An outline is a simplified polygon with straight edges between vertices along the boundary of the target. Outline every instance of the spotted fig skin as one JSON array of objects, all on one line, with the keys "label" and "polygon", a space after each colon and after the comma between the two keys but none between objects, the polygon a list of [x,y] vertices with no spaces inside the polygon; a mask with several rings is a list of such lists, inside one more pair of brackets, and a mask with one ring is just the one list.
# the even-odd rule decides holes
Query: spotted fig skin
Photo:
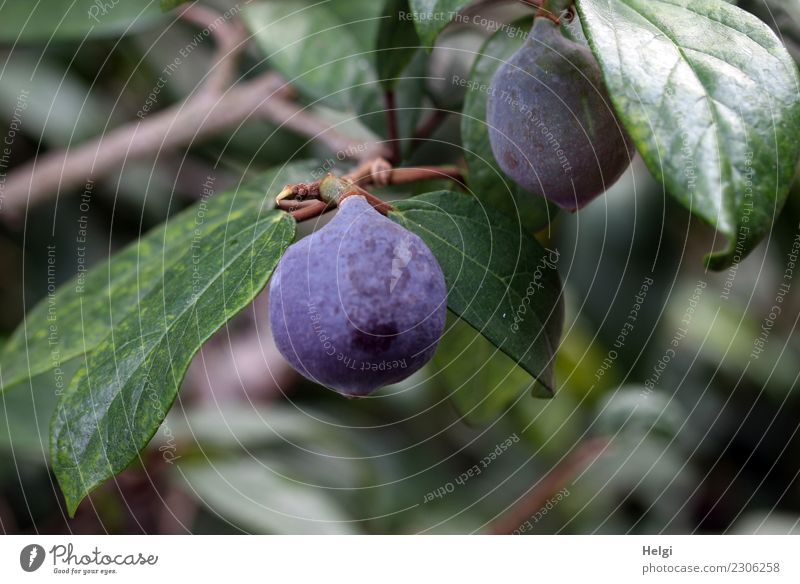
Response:
[{"label": "spotted fig skin", "polygon": [[362,196],[351,196],[343,200],[334,218],[326,226],[291,246],[283,256],[271,280],[269,291],[269,311],[272,334],[279,351],[294,368],[308,379],[349,396],[365,396],[383,386],[401,381],[419,369],[432,358],[445,326],[447,293],[443,273],[431,251],[419,237],[381,215]]},{"label": "spotted fig skin", "polygon": [[496,71],[490,84],[490,94],[487,103],[487,119],[490,141],[494,155],[503,172],[525,189],[542,195],[562,208],[572,211],[581,208],[610,187],[629,166],[634,147],[614,114],[597,62],[589,49],[564,37],[555,23],[541,16],[534,21],[534,27],[522,47]]}]

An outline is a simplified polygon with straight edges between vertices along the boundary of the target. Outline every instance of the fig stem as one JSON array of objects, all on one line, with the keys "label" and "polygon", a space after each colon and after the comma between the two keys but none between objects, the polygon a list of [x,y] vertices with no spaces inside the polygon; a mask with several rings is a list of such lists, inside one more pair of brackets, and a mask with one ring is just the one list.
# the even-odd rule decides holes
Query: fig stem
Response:
[{"label": "fig stem", "polygon": [[456,165],[407,167],[401,168],[384,168],[372,161],[367,161],[345,176],[353,182],[363,185],[374,183],[383,185],[412,183],[426,180],[447,179],[463,184],[463,170]]},{"label": "fig stem", "polygon": [[358,184],[405,184],[427,180],[440,179],[449,179],[463,185],[463,170],[456,165],[393,168],[385,160],[377,159],[362,164],[350,173],[342,177],[330,174],[320,180],[308,183],[287,184],[275,198],[275,203],[277,207],[291,214],[298,223],[321,215],[335,208],[347,197],[356,195],[363,196],[379,212],[384,215],[389,214],[393,207],[367,191]]},{"label": "fig stem", "polygon": [[317,217],[333,209],[335,207],[320,200],[307,201],[307,204],[291,212],[292,217],[298,222],[300,222]]},{"label": "fig stem", "polygon": [[412,143],[409,151],[409,155],[416,151],[441,125],[447,117],[450,112],[444,109],[435,109],[428,119],[418,126],[412,139]]},{"label": "fig stem", "polygon": [[388,90],[384,92],[384,100],[387,123],[387,129],[389,145],[391,153],[391,161],[395,163],[399,162],[401,158],[396,106],[395,94],[393,90]]}]

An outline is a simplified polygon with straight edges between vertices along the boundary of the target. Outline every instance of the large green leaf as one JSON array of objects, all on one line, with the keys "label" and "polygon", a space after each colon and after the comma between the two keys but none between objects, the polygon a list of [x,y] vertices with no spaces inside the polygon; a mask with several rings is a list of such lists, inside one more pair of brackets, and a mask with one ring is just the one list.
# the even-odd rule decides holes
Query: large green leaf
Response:
[{"label": "large green leaf", "polygon": [[[523,34],[510,35],[502,30],[494,34],[482,47],[475,61],[469,79],[451,79],[453,84],[467,84],[468,89],[465,97],[461,121],[461,133],[468,170],[467,182],[470,189],[478,198],[508,214],[517,215],[526,228],[535,231],[545,228],[556,214],[556,207],[549,204],[544,197],[524,190],[502,173],[495,159],[490,145],[486,113],[490,82],[495,70],[521,47],[527,37]],[[525,19],[514,24],[514,30],[525,31],[531,27],[532,19]]]},{"label": "large green leaf", "polygon": [[782,41],[796,61],[800,61],[800,0],[740,0],[737,4],[741,8],[750,12],[768,24],[780,36]]},{"label": "large green leaf", "polygon": [[306,484],[302,481],[289,478],[283,474],[283,469],[277,470],[277,460],[258,461],[249,457],[220,460],[198,460],[181,463],[177,470],[180,474],[179,484],[192,496],[214,513],[231,520],[235,524],[256,533],[279,534],[352,534],[359,531],[354,523],[334,497],[335,492]]},{"label": "large green leaf", "polygon": [[695,214],[711,224],[728,239],[727,248],[708,257],[712,269],[723,269],[745,256],[770,229],[784,202],[800,155],[800,81],[795,63],[773,32],[759,19],[721,0],[577,0],[580,16],[592,50],[601,64],[611,97],[623,122],[652,173],[664,183],[670,194]]},{"label": "large green leaf", "polygon": [[160,0],[160,6],[162,11],[166,12],[175,8],[183,4],[188,2],[190,0]]},{"label": "large green leaf", "polygon": [[375,66],[378,78],[385,89],[393,89],[397,82],[397,78],[406,67],[419,49],[420,42],[414,26],[413,21],[404,17],[409,11],[408,0],[386,0],[382,17],[377,33],[375,59]]},{"label": "large green leaf", "polygon": [[55,374],[43,374],[31,379],[27,387],[13,392],[0,393],[0,452],[5,451],[13,456],[17,463],[47,464],[49,460],[48,451],[49,422],[55,409],[58,398],[64,387],[79,366],[79,359],[75,359],[63,365],[61,371]]},{"label": "large green leaf", "polygon": [[63,362],[91,351],[105,338],[112,326],[137,310],[138,302],[163,281],[165,272],[191,247],[194,239],[203,238],[226,222],[232,209],[244,206],[256,212],[269,192],[278,193],[285,183],[308,180],[311,170],[319,164],[308,162],[291,165],[268,173],[244,187],[214,196],[182,212],[98,266],[76,277],[40,302],[28,315],[5,345],[0,362],[1,389],[7,389],[31,377],[56,368]]},{"label": "large green leaf", "polygon": [[532,237],[524,233],[519,224],[493,209],[482,205],[476,198],[449,191],[440,191],[397,202],[389,217],[422,237],[439,261],[448,284],[448,307],[475,328],[540,382],[533,387],[538,396],[551,397],[555,387],[553,368],[564,319],[561,285],[557,271],[558,251],[545,249]]},{"label": "large green leaf", "polygon": [[161,8],[158,0],[151,0],[144,2],[119,1],[115,3],[92,0],[40,0],[36,1],[10,0],[0,4],[0,42],[8,43],[82,39],[88,36],[115,36],[150,25],[158,21],[161,14]]},{"label": "large green leaf", "polygon": [[162,281],[141,299],[138,310],[115,324],[111,332],[82,365],[59,404],[51,429],[51,453],[54,469],[71,515],[88,492],[132,463],[157,430],[172,404],[192,358],[205,341],[248,304],[263,288],[282,254],[293,239],[296,224],[289,214],[275,210],[260,214],[247,206],[230,211],[225,221],[203,237],[193,240],[191,248],[166,272]]},{"label": "large green leaf", "polygon": [[419,36],[423,43],[432,49],[438,35],[457,15],[461,10],[470,4],[472,0],[410,0],[411,13]]},{"label": "large green leaf", "polygon": [[242,18],[272,66],[279,70],[290,82],[309,98],[343,111],[357,112],[372,111],[380,107],[382,102],[372,64],[372,38],[360,39],[363,29],[362,23],[357,21],[345,23],[324,4],[307,5],[287,0],[274,1],[250,4],[242,10]]}]

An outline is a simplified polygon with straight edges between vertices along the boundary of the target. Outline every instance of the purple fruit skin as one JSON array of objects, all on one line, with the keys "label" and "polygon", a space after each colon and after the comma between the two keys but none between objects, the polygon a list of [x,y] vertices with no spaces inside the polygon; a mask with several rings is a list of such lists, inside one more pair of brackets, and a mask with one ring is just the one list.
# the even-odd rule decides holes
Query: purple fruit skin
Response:
[{"label": "purple fruit skin", "polygon": [[522,47],[494,73],[491,83],[491,91],[487,104],[487,119],[490,141],[495,158],[504,173],[525,189],[542,195],[561,207],[571,211],[581,208],[610,187],[629,166],[634,147],[613,113],[598,64],[589,49],[564,37],[553,22],[545,18],[537,18],[532,31]]},{"label": "purple fruit skin", "polygon": [[351,196],[344,200],[332,221],[323,228],[291,246],[283,256],[271,280],[269,291],[269,313],[273,337],[280,352],[295,369],[310,380],[349,396],[365,396],[383,386],[401,381],[419,369],[432,358],[445,326],[447,289],[441,268],[430,250],[419,237],[381,215],[362,196]]}]

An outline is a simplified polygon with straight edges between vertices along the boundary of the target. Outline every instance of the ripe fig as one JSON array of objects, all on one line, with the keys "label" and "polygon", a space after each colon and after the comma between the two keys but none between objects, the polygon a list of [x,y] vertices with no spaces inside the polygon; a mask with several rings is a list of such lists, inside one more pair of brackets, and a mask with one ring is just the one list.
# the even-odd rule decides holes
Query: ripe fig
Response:
[{"label": "ripe fig", "polygon": [[401,381],[422,367],[433,355],[445,325],[447,293],[443,273],[431,251],[419,237],[378,213],[363,196],[352,195],[342,200],[336,215],[326,226],[291,246],[283,256],[272,278],[269,291],[270,322],[274,339],[280,352],[295,369],[309,379],[349,396],[365,396],[380,387]]},{"label": "ripe fig", "polygon": [[581,208],[610,187],[628,167],[634,149],[626,133],[615,117],[597,62],[589,49],[565,37],[557,24],[547,18],[538,17],[525,43],[508,61],[499,67],[492,78],[487,108],[490,141],[494,155],[503,172],[525,189],[542,195],[561,207],[571,211]]}]

